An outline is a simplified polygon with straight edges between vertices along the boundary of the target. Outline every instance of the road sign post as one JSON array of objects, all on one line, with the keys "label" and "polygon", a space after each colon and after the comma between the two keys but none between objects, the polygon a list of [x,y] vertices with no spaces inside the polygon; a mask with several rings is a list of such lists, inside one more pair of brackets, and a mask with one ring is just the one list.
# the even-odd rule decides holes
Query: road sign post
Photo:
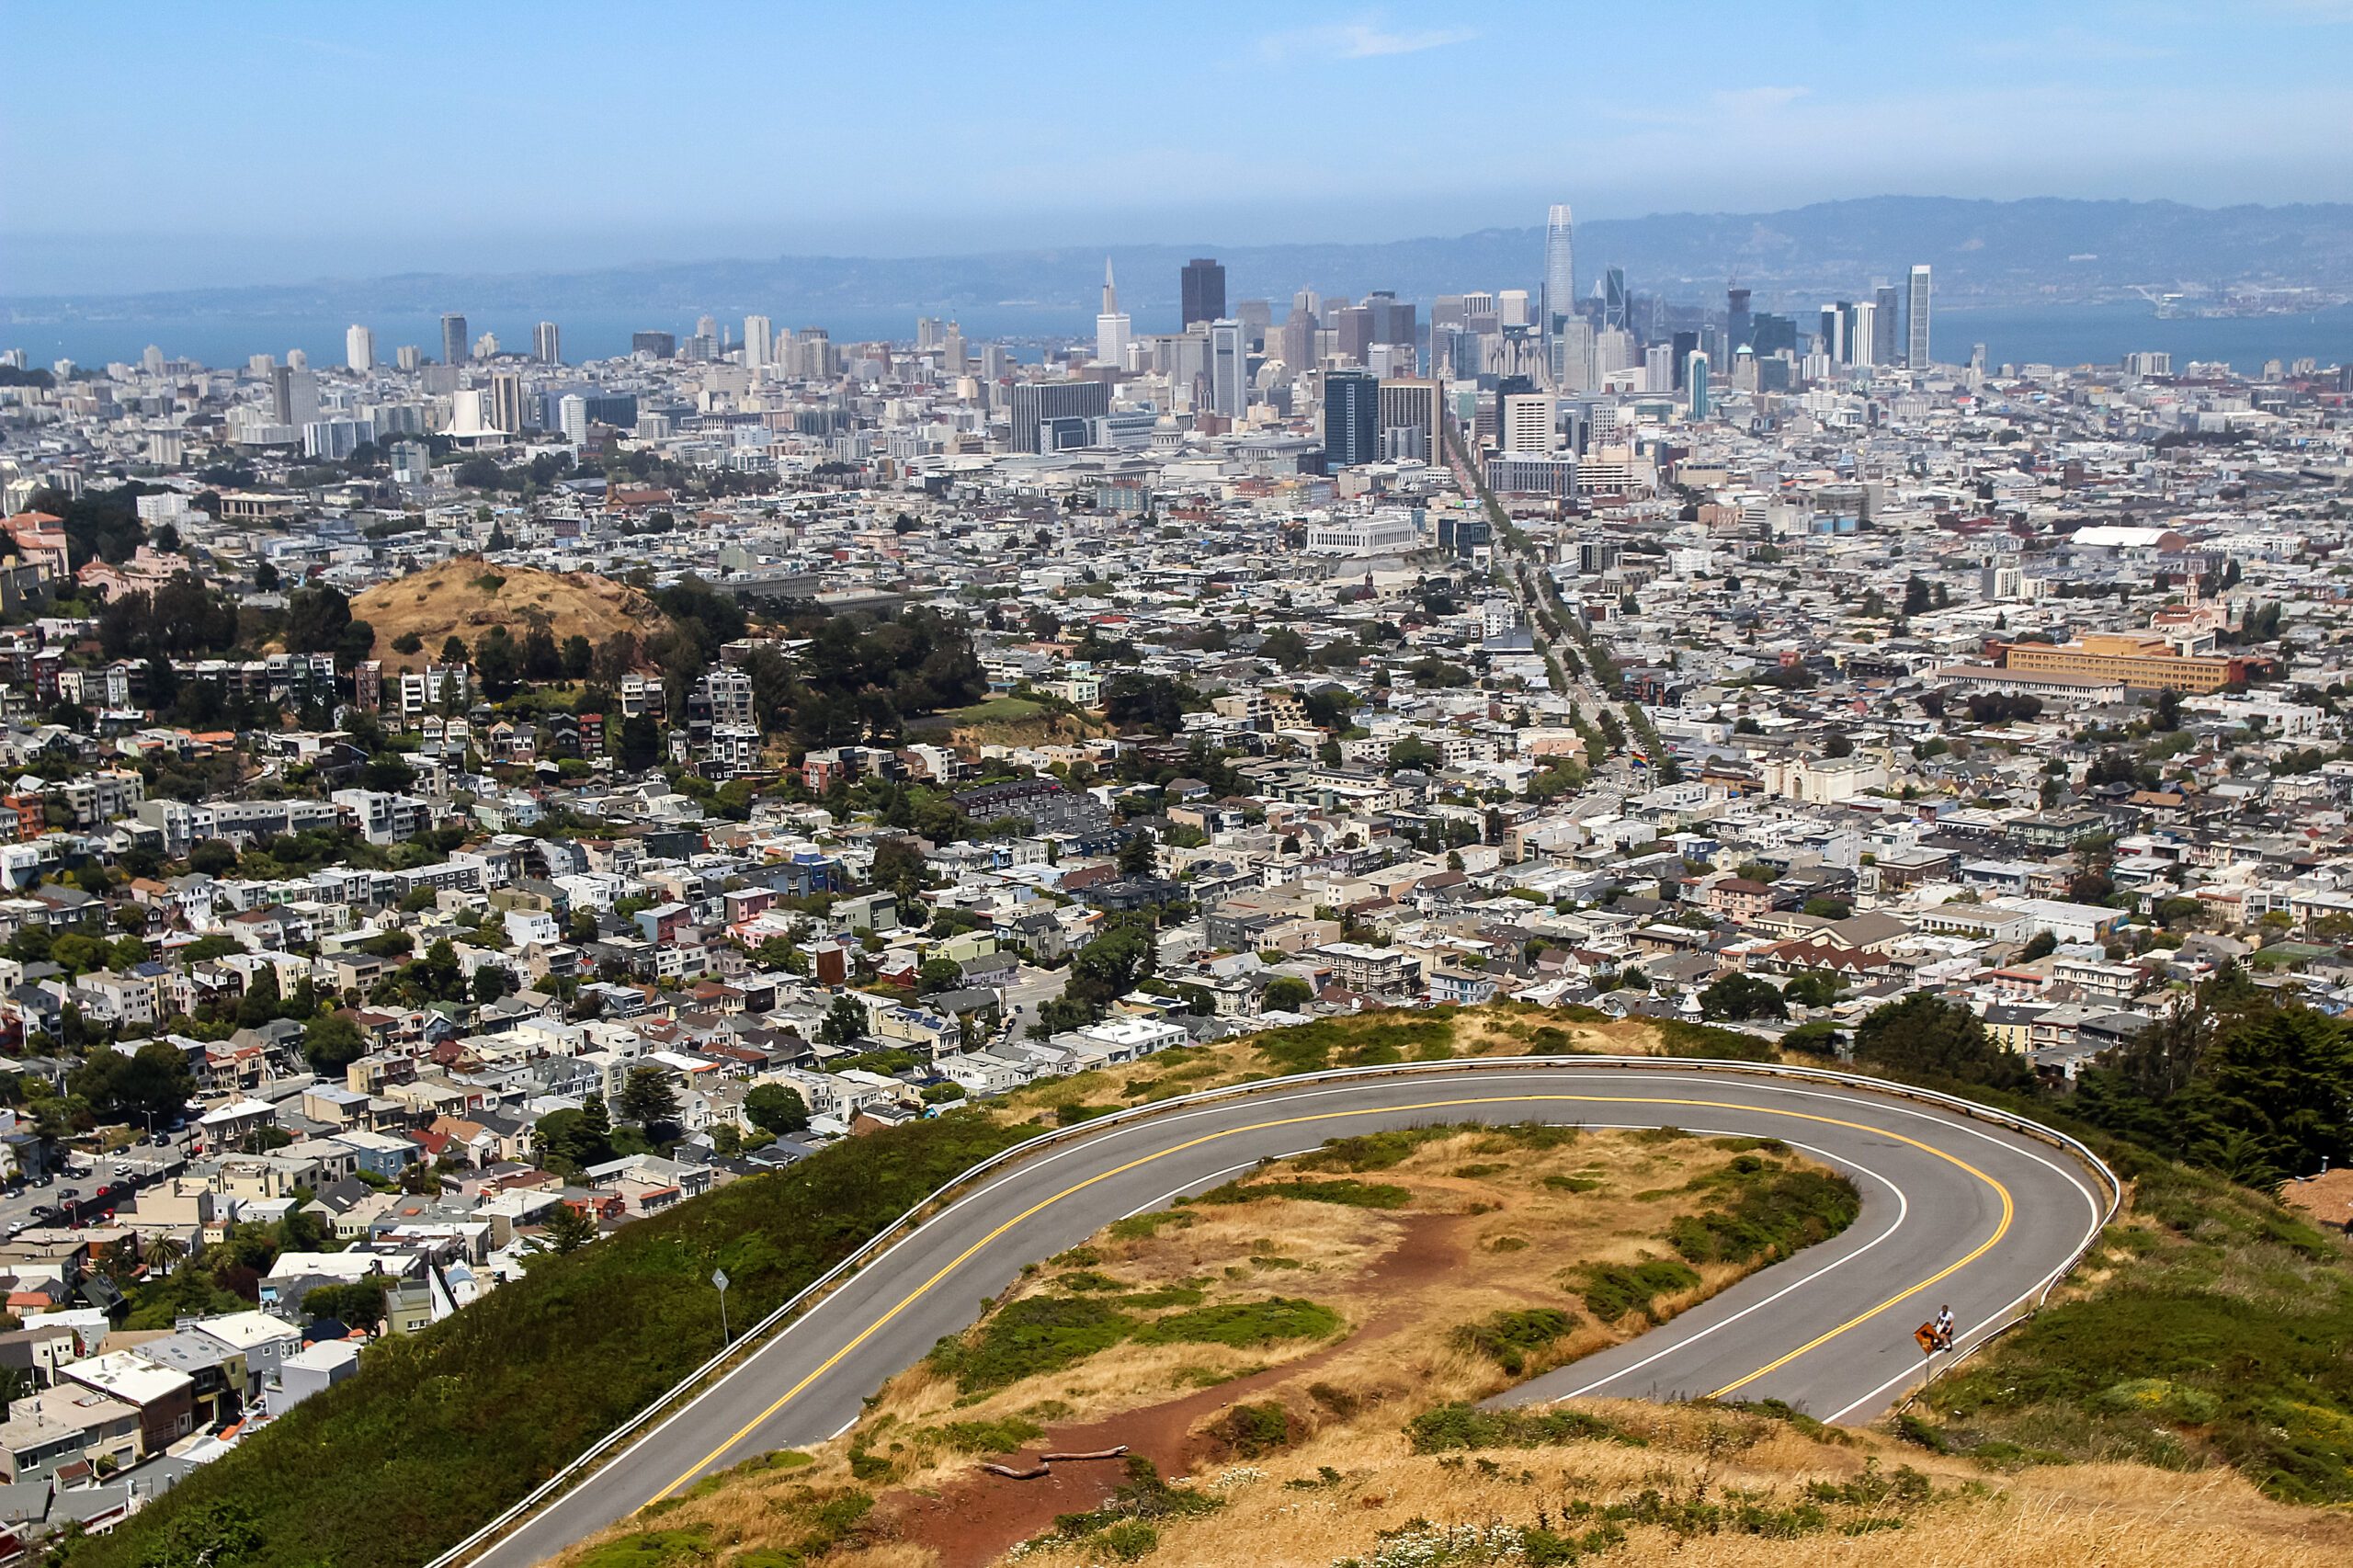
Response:
[{"label": "road sign post", "polygon": [[732,1334],[728,1325],[726,1303],[726,1292],[730,1280],[723,1268],[715,1268],[710,1279],[719,1293],[722,1324],[722,1345],[732,1344]]}]

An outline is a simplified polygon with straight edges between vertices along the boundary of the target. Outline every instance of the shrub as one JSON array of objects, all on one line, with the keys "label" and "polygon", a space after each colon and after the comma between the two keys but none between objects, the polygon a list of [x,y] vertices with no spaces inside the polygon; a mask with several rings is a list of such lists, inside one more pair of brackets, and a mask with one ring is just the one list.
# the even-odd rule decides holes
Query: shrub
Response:
[{"label": "shrub", "polygon": [[1458,1326],[1449,1336],[1458,1347],[1486,1357],[1513,1377],[1522,1375],[1530,1360],[1540,1358],[1577,1325],[1574,1315],[1560,1309],[1536,1308],[1499,1311],[1477,1322]]},{"label": "shrub", "polygon": [[1290,1415],[1280,1401],[1270,1401],[1259,1403],[1237,1405],[1212,1428],[1240,1458],[1256,1459],[1288,1447],[1292,1439]]},{"label": "shrub", "polygon": [[1731,1204],[1680,1217],[1670,1225],[1668,1238],[1680,1256],[1694,1263],[1777,1261],[1845,1229],[1859,1210],[1859,1198],[1852,1184],[1841,1176],[1813,1170],[1778,1170],[1749,1155],[1739,1156],[1729,1168],[1741,1178]]},{"label": "shrub", "polygon": [[1039,1295],[1022,1298],[1001,1309],[966,1335],[941,1339],[928,1359],[940,1371],[954,1378],[963,1393],[978,1392],[1067,1366],[1122,1341],[1136,1326],[1136,1319],[1108,1303],[1090,1298]]},{"label": "shrub", "polygon": [[1607,1439],[1635,1447],[1645,1446],[1641,1438],[1621,1431],[1604,1419],[1583,1412],[1554,1407],[1512,1407],[1486,1409],[1461,1403],[1451,1403],[1420,1413],[1404,1428],[1415,1452],[1427,1453],[1496,1448],[1536,1448],[1586,1440]]},{"label": "shrub", "polygon": [[1258,1301],[1221,1303],[1173,1314],[1144,1325],[1133,1336],[1139,1344],[1211,1343],[1241,1348],[1285,1340],[1324,1338],[1339,1331],[1344,1322],[1336,1312],[1311,1301],[1272,1297]]},{"label": "shrub", "polygon": [[1654,1298],[1692,1289],[1700,1283],[1699,1277],[1690,1267],[1670,1259],[1657,1259],[1635,1265],[1588,1265],[1571,1271],[1566,1282],[1580,1292],[1586,1307],[1598,1321],[1613,1323],[1636,1311],[1655,1319]]},{"label": "shrub", "polygon": [[1195,1203],[1233,1204],[1274,1199],[1324,1203],[1377,1210],[1403,1210],[1410,1201],[1413,1194],[1405,1187],[1390,1184],[1369,1184],[1344,1178],[1323,1181],[1302,1180],[1228,1183],[1191,1199]]}]

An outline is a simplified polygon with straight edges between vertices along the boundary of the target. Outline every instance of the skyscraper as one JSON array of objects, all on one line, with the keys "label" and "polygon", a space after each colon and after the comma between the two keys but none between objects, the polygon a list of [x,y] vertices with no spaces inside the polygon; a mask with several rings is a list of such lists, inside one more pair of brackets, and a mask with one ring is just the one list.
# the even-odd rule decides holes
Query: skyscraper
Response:
[{"label": "skyscraper", "polygon": [[1211,408],[1220,415],[1238,421],[1246,410],[1248,385],[1246,349],[1240,322],[1227,317],[1211,324],[1209,367]]},{"label": "skyscraper", "polygon": [[1874,301],[1859,301],[1846,306],[1845,342],[1848,362],[1862,366],[1877,364],[1876,354],[1880,337],[1877,328],[1877,308]]},{"label": "skyscraper", "polygon": [[441,344],[443,364],[454,366],[466,363],[469,358],[468,321],[461,313],[449,312],[441,316]]},{"label": "skyscraper", "polygon": [[366,373],[373,369],[374,351],[372,330],[367,326],[355,324],[347,329],[347,368],[355,373]]},{"label": "skyscraper", "polygon": [[1727,286],[1727,301],[1726,346],[1728,352],[1735,354],[1741,348],[1753,347],[1754,318],[1751,306],[1752,293],[1749,290],[1734,286]]},{"label": "skyscraper", "polygon": [[589,421],[585,398],[576,393],[568,393],[560,400],[558,416],[560,430],[565,439],[576,445],[585,445],[588,439]]},{"label": "skyscraper", "polygon": [[1704,352],[1694,352],[1687,362],[1685,373],[1689,415],[1695,421],[1706,421],[1711,415],[1710,359]]},{"label": "skyscraper", "polygon": [[1111,259],[1107,256],[1100,311],[1097,318],[1097,361],[1115,367],[1125,368],[1131,334],[1131,318],[1119,310]]},{"label": "skyscraper", "polygon": [[1373,462],[1378,456],[1379,381],[1368,370],[1336,369],[1324,377],[1323,423],[1327,470]]},{"label": "skyscraper", "polygon": [[1901,293],[1893,285],[1877,284],[1874,290],[1873,341],[1872,363],[1894,367],[1904,359],[1901,324]]},{"label": "skyscraper", "polygon": [[1928,264],[1917,264],[1910,268],[1906,368],[1916,372],[1930,369],[1930,313],[1931,269]]},{"label": "skyscraper", "polygon": [[495,429],[511,437],[521,435],[524,426],[521,378],[518,371],[494,370],[491,377],[488,422]]},{"label": "skyscraper", "polygon": [[563,363],[559,325],[551,321],[541,321],[535,325],[533,337],[534,345],[534,358],[538,362],[548,365],[559,365]]},{"label": "skyscraper", "polygon": [[[1552,204],[1548,212],[1543,274],[1540,304],[1540,323],[1544,341],[1548,346],[1556,338],[1566,318],[1574,312],[1575,299],[1572,217],[1569,204]],[[1547,353],[1547,365],[1555,365],[1555,357]]]},{"label": "skyscraper", "polygon": [[745,317],[744,324],[743,362],[746,369],[755,371],[764,369],[773,362],[774,346],[774,334],[772,320],[765,315],[752,314]]},{"label": "skyscraper", "polygon": [[[1016,382],[1009,400],[1010,444],[1014,450],[1033,453],[1061,449],[1041,432],[1041,427],[1068,422],[1080,427],[1109,412],[1108,386],[1102,381],[1088,380]],[[1070,444],[1084,445],[1083,439]]]},{"label": "skyscraper", "polygon": [[1622,267],[1608,267],[1604,276],[1602,293],[1602,331],[1632,331],[1632,324],[1630,319],[1630,305]]},{"label": "skyscraper", "polygon": [[1181,326],[1188,327],[1196,323],[1215,321],[1226,316],[1226,279],[1224,267],[1212,258],[1193,258],[1185,265],[1180,274]]}]

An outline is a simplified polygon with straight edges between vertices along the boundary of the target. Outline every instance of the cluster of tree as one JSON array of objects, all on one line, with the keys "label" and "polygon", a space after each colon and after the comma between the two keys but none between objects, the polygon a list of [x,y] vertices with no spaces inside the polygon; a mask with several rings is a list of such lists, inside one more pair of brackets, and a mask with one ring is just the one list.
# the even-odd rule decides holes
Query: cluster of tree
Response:
[{"label": "cluster of tree", "polygon": [[2032,1089],[2035,1076],[2023,1057],[1991,1040],[1980,1020],[1966,1006],[1926,992],[1917,992],[1873,1010],[1855,1031],[1854,1059],[1865,1065],[1900,1074],[2001,1089]]},{"label": "cluster of tree", "polygon": [[338,589],[324,584],[295,589],[289,597],[282,635],[290,653],[333,653],[338,669],[347,671],[370,655],[375,633],[369,622],[352,618],[348,598]]},{"label": "cluster of tree", "polygon": [[1103,684],[1102,698],[1106,718],[1118,730],[1148,729],[1163,734],[1174,734],[1183,728],[1185,713],[1204,709],[1209,705],[1192,687],[1169,677],[1123,670]]},{"label": "cluster of tree", "polygon": [[2032,696],[1982,692],[1970,696],[1965,707],[1972,723],[1982,725],[1995,724],[2017,721],[2031,721],[2039,717],[2042,710],[2041,700]]},{"label": "cluster of tree", "polygon": [[1782,991],[1769,983],[1745,973],[1735,972],[1722,976],[1700,992],[1699,999],[1702,1016],[1712,1020],[1781,1019],[1788,1015]]},{"label": "cluster of tree", "polygon": [[86,490],[77,497],[51,488],[35,493],[25,509],[58,517],[76,563],[95,558],[118,564],[129,560],[149,538],[149,531],[137,515],[136,503],[141,496],[166,493],[166,487],[131,482],[108,490]]},{"label": "cluster of tree", "polygon": [[207,586],[192,574],[179,574],[153,591],[131,590],[115,595],[97,611],[98,635],[102,651],[108,660],[142,660],[153,657],[188,657],[221,653],[239,644],[241,618],[234,601]]},{"label": "cluster of tree", "polygon": [[2353,1024],[2265,991],[2235,966],[2226,966],[2200,988],[2194,1006],[2161,1019],[2100,1065],[2079,1074],[2073,1108],[2087,1120],[2253,1186],[2267,1187],[2353,1160]]},{"label": "cluster of tree", "polygon": [[1031,1033],[1040,1038],[1098,1020],[1107,1014],[1110,1004],[1155,971],[1154,925],[1149,915],[1130,915],[1112,917],[1116,921],[1074,955],[1063,996],[1044,1005]]}]

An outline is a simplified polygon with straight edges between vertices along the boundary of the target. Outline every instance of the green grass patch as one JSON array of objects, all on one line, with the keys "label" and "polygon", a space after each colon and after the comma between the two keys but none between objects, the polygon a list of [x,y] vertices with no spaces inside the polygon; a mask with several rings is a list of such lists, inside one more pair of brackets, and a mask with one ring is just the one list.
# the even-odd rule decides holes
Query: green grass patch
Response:
[{"label": "green grass patch", "polygon": [[1137,1326],[1137,1320],[1107,1301],[1094,1298],[1038,1295],[1023,1298],[1003,1307],[968,1334],[941,1339],[928,1357],[936,1369],[954,1379],[962,1393],[973,1394],[1068,1366],[1123,1341]]},{"label": "green grass patch", "polygon": [[1108,1233],[1114,1240],[1142,1240],[1153,1237],[1165,1228],[1186,1229],[1195,1224],[1195,1216],[1181,1210],[1170,1210],[1126,1217],[1114,1222],[1108,1227]]},{"label": "green grass patch", "polygon": [[1133,1334],[1136,1343],[1149,1345],[1188,1343],[1215,1344],[1234,1347],[1258,1346],[1281,1341],[1326,1338],[1344,1326],[1338,1312],[1307,1300],[1272,1297],[1255,1301],[1220,1303],[1170,1314],[1144,1325]]},{"label": "green grass patch", "polygon": [[1211,1427],[1213,1434],[1222,1439],[1237,1456],[1245,1459],[1256,1459],[1289,1447],[1293,1439],[1292,1423],[1289,1410],[1279,1400],[1234,1406],[1228,1415]]},{"label": "green grass patch", "polygon": [[1570,1312],[1552,1307],[1498,1311],[1472,1324],[1459,1325],[1449,1336],[1457,1346],[1492,1360],[1504,1371],[1514,1376],[1523,1375],[1531,1360],[1538,1359],[1574,1329],[1578,1320]]},{"label": "green grass patch", "polygon": [[1408,1188],[1392,1184],[1370,1184],[1345,1178],[1318,1181],[1306,1180],[1245,1181],[1231,1182],[1188,1200],[1194,1203],[1233,1204],[1281,1199],[1387,1210],[1406,1208],[1413,1196]]},{"label": "green grass patch", "polygon": [[680,1529],[640,1531],[620,1537],[584,1554],[581,1568],[671,1568],[675,1565],[708,1562],[715,1553],[707,1530],[696,1528]]},{"label": "green grass patch", "polygon": [[1771,1062],[1775,1055],[1771,1041],[1762,1037],[1715,1026],[1668,1018],[1644,1019],[1653,1028],[1665,1055],[1684,1058],[1699,1058],[1752,1062]]},{"label": "green grass patch", "polygon": [[1547,1188],[1574,1194],[1593,1191],[1600,1188],[1606,1184],[1599,1178],[1562,1175],[1549,1175],[1542,1178],[1542,1183]]},{"label": "green grass patch", "polygon": [[1600,1264],[1581,1266],[1564,1274],[1563,1284],[1579,1295],[1589,1312],[1600,1322],[1614,1323],[1637,1311],[1656,1321],[1655,1298],[1685,1291],[1700,1284],[1699,1276],[1688,1266],[1671,1259],[1658,1259],[1633,1265]]},{"label": "green grass patch", "polygon": [[[1678,1218],[1669,1226],[1668,1240],[1688,1262],[1746,1264],[1778,1261],[1808,1245],[1836,1234],[1852,1221],[1859,1209],[1859,1195],[1845,1176],[1815,1170],[1784,1170],[1766,1165],[1752,1154],[1742,1154],[1732,1163],[1729,1202]],[[1725,1172],[1701,1180],[1719,1186]],[[1752,1169],[1732,1172],[1744,1162],[1755,1162]]]},{"label": "green grass patch", "polygon": [[1361,1173],[1393,1168],[1427,1143],[1450,1138],[1464,1130],[1458,1126],[1437,1125],[1396,1130],[1328,1140],[1321,1148],[1292,1162],[1301,1170]]},{"label": "green grass patch", "polygon": [[1255,1038],[1256,1047],[1267,1061],[1287,1074],[1316,1071],[1335,1065],[1372,1065],[1401,1062],[1433,1046],[1451,1054],[1454,1030],[1454,1008],[1438,1007],[1407,1014],[1384,1012],[1337,1019],[1326,1019],[1270,1031]]},{"label": "green grass patch", "polygon": [[1044,1428],[1036,1422],[1017,1415],[990,1420],[972,1420],[945,1423],[941,1427],[924,1429],[913,1435],[910,1441],[926,1441],[966,1452],[1012,1453],[1043,1435]]},{"label": "green grass patch", "polygon": [[1605,1419],[1583,1412],[1554,1407],[1515,1407],[1486,1409],[1462,1403],[1449,1403],[1418,1414],[1404,1427],[1415,1451],[1425,1454],[1488,1449],[1532,1449],[1586,1440],[1608,1440],[1635,1447],[1646,1446],[1641,1438],[1622,1431]]}]

